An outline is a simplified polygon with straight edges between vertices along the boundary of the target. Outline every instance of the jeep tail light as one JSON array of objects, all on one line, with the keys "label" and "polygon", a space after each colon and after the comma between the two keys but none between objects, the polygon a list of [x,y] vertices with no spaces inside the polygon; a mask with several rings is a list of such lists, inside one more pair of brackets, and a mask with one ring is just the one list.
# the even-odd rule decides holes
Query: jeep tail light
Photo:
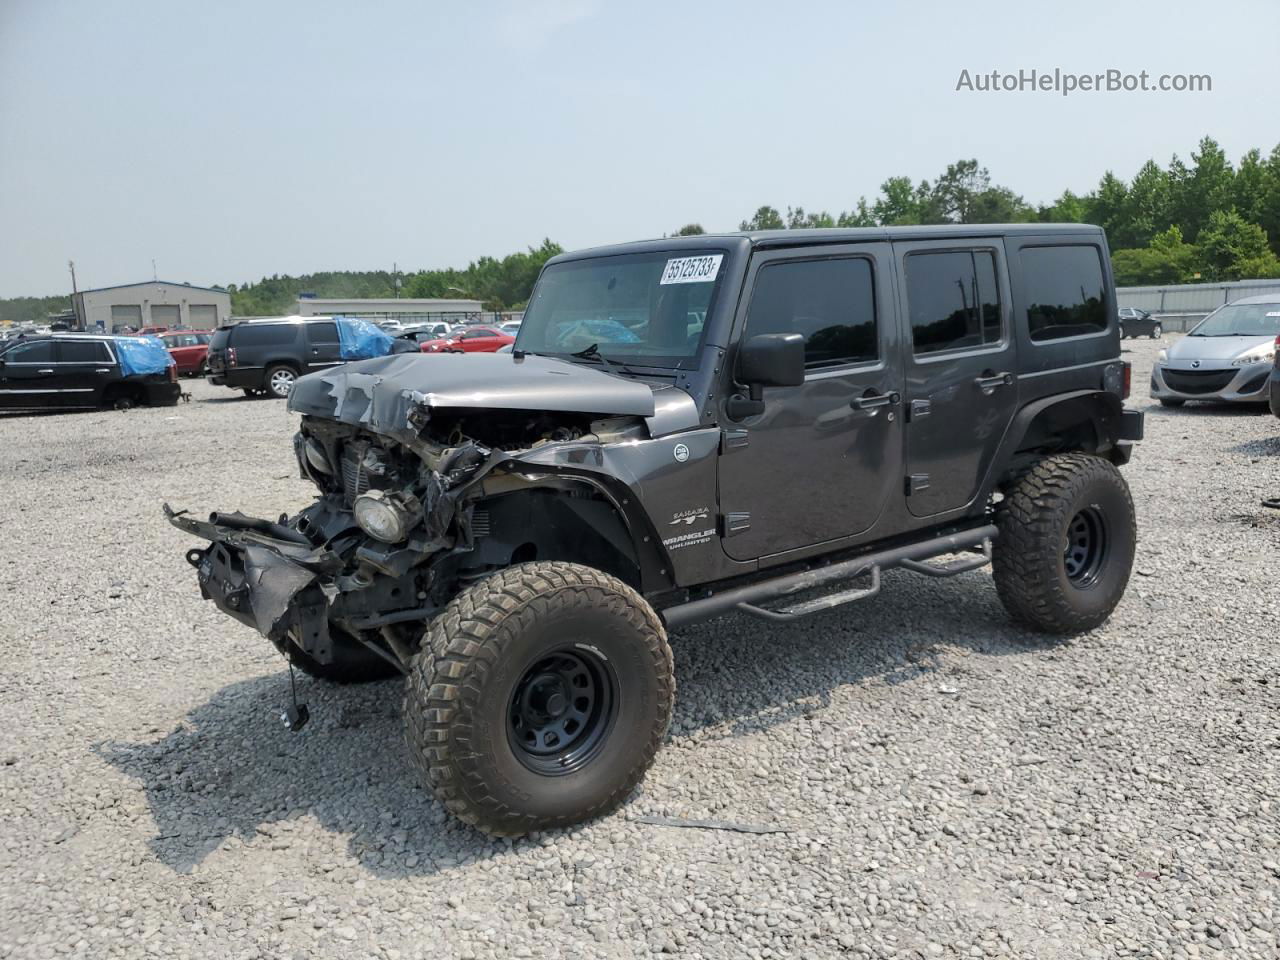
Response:
[{"label": "jeep tail light", "polygon": [[1121,395],[1122,399],[1126,399],[1130,398],[1132,378],[1132,367],[1131,363],[1127,361],[1122,361],[1122,384]]},{"label": "jeep tail light", "polygon": [[229,347],[226,351],[226,366],[231,367],[236,367],[236,352],[234,347]]},{"label": "jeep tail light", "polygon": [[178,381],[176,364],[171,362],[167,368],[169,381],[175,383]]}]

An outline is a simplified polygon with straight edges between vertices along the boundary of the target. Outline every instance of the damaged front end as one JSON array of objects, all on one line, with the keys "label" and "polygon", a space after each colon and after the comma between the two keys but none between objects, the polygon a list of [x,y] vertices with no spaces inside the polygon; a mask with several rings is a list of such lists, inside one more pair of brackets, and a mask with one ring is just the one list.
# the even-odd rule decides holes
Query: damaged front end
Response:
[{"label": "damaged front end", "polygon": [[[273,521],[231,513],[214,513],[204,522],[164,505],[166,516],[178,528],[210,542],[208,547],[188,551],[187,559],[197,570],[201,593],[225,613],[259,631],[284,652],[290,643],[321,665],[334,661],[336,645],[359,643],[405,670],[425,621],[432,619],[466,583],[492,572],[494,558],[475,556],[476,532],[487,533],[485,510],[477,512],[486,476],[533,470],[519,458],[552,444],[603,442],[592,430],[611,438],[644,434],[644,421],[635,415],[600,419],[593,413],[461,406],[455,398],[419,388],[427,364],[442,370],[453,358],[385,357],[302,378],[294,386],[289,408],[304,414],[293,444],[300,474],[319,489],[315,502],[296,514]],[[652,393],[642,385],[609,378],[630,388],[624,400],[593,405],[645,413],[638,386],[652,409]],[[542,391],[532,391],[526,403],[533,405]],[[512,392],[508,373],[502,389]]]}]

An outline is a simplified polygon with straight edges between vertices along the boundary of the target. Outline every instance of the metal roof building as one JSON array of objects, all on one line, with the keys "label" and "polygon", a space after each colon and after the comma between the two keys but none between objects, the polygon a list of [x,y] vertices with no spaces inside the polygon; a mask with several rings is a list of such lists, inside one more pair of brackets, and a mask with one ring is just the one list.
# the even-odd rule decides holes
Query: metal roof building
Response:
[{"label": "metal roof building", "polygon": [[163,281],[150,281],[78,291],[72,298],[77,327],[91,331],[99,328],[108,332],[125,327],[137,329],[150,326],[176,327],[185,326],[192,329],[211,330],[228,321],[231,314],[231,296],[224,290]]},{"label": "metal roof building", "polygon": [[413,320],[458,322],[481,315],[484,311],[483,302],[470,299],[400,299],[386,298],[364,299],[345,299],[301,297],[297,300],[297,313],[302,316],[335,315],[364,317],[375,322],[392,318],[403,321]]}]

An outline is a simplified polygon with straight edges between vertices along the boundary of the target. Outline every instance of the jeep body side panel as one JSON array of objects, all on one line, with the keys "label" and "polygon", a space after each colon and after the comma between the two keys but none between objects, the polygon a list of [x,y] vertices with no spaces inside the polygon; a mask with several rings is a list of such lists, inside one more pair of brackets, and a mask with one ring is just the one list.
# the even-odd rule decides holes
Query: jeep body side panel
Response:
[{"label": "jeep body side panel", "polygon": [[[902,356],[906,371],[903,407],[906,424],[906,477],[904,481],[908,509],[914,517],[929,518],[966,508],[977,498],[1002,438],[1018,406],[1018,354],[1002,239],[977,237],[893,243],[899,278],[899,301],[902,305]],[[958,346],[940,350],[928,337],[936,327],[966,326],[965,313],[978,328],[970,336],[953,338]],[[991,331],[990,317],[980,315],[983,304],[998,305],[998,332]],[[932,325],[921,330],[921,346],[915,347],[915,318]],[[946,318],[937,314],[961,305],[960,312]]]},{"label": "jeep body side panel", "polygon": [[[724,404],[734,391],[729,374],[720,393],[720,418],[726,432],[720,475],[723,551],[735,561],[745,562],[825,543],[872,535],[892,502],[901,497],[901,414],[898,402],[902,386],[890,245],[879,242],[762,251],[753,256],[735,321],[734,339],[737,344],[756,333],[785,332],[792,323],[805,323],[807,305],[795,303],[786,317],[760,316],[759,311],[778,308],[777,304],[757,303],[755,316],[749,316],[762,273],[812,265],[855,264],[869,268],[868,303],[849,303],[848,323],[865,321],[867,309],[875,309],[874,359],[811,367],[802,386],[767,388],[764,413],[736,423],[729,418]],[[738,351],[730,350],[730,369]]]}]

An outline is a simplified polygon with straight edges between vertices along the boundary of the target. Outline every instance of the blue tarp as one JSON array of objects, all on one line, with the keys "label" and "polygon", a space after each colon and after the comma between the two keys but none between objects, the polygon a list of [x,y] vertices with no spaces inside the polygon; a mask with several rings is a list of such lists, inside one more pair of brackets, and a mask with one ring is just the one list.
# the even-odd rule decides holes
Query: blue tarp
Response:
[{"label": "blue tarp", "polygon": [[174,365],[174,361],[162,341],[155,337],[118,337],[113,339],[113,345],[119,360],[122,374],[126,376],[163,373],[170,366]]},{"label": "blue tarp", "polygon": [[335,316],[340,345],[340,354],[343,359],[349,360],[364,359],[386,355],[392,352],[394,338],[366,319]]}]

